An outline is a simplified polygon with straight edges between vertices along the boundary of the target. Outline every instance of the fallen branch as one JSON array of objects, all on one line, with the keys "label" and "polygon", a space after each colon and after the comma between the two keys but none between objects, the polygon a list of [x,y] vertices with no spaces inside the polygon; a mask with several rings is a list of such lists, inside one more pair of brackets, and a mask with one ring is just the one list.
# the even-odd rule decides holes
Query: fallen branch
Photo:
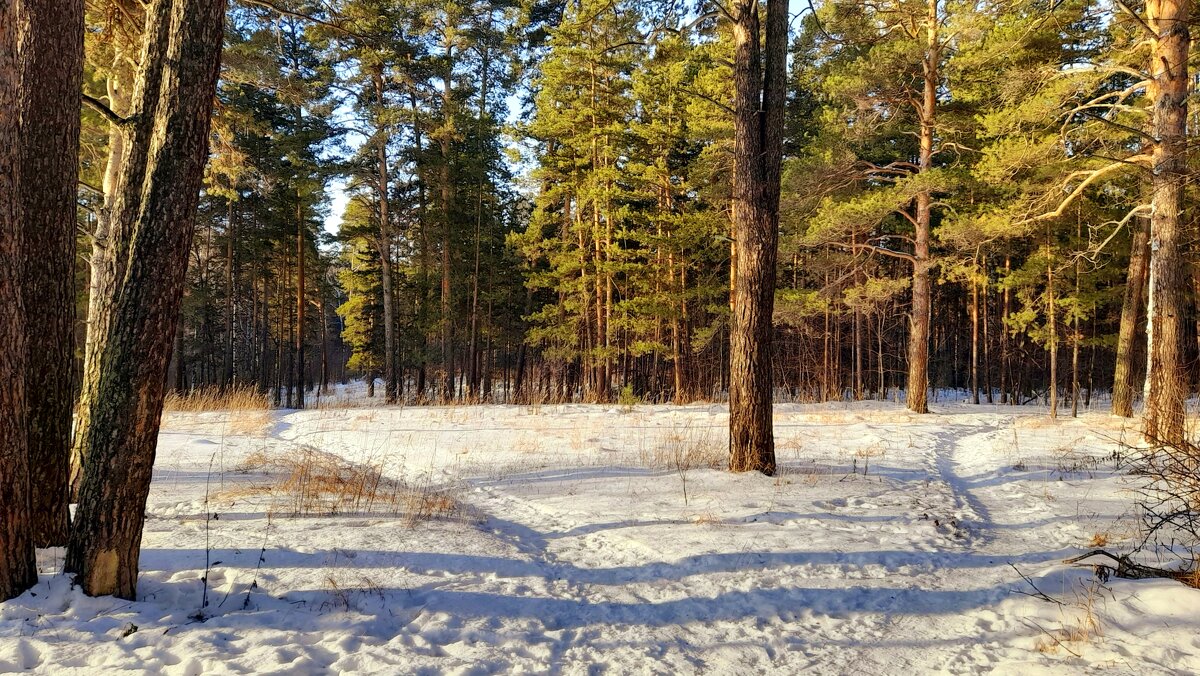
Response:
[{"label": "fallen branch", "polygon": [[1113,576],[1124,579],[1154,579],[1161,578],[1172,579],[1192,587],[1197,587],[1200,580],[1195,570],[1174,570],[1159,568],[1138,563],[1134,561],[1127,555],[1115,555],[1107,551],[1099,549],[1062,561],[1067,564],[1077,564],[1096,556],[1105,557],[1113,562],[1113,564],[1100,563],[1086,564],[1091,566],[1102,582]]}]

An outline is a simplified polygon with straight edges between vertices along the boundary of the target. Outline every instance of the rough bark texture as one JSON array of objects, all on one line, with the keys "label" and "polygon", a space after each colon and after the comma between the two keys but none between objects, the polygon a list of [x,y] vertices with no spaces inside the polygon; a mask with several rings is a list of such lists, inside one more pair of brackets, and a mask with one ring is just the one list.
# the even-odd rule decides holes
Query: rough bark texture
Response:
[{"label": "rough bark texture", "polygon": [[[118,179],[122,171],[122,163],[126,157],[127,131],[116,125],[110,125],[108,141],[108,154],[102,186],[105,202],[96,219],[89,261],[89,285],[84,364],[96,358],[90,352],[97,343],[96,324],[90,319],[97,316],[97,304],[101,297],[98,290],[109,252],[108,244],[110,215]],[[122,39],[115,42],[106,87],[109,109],[119,116],[128,116],[132,103],[135,71],[133,65],[142,52]],[[79,454],[81,448],[77,437],[72,440],[71,455],[71,492],[73,501],[77,499],[82,473],[82,458]],[[144,29],[144,21],[135,21],[132,16],[123,16],[127,33],[138,34]],[[87,409],[78,406],[75,433],[86,427]],[[182,361],[177,350],[176,387],[181,389],[182,373]],[[80,385],[86,389],[86,383]]]},{"label": "rough bark texture", "polygon": [[1146,219],[1140,218],[1134,220],[1131,247],[1131,254],[1123,300],[1119,327],[1112,400],[1112,414],[1128,418],[1133,416],[1134,374],[1135,368],[1134,359],[1138,320],[1145,293],[1149,234]]},{"label": "rough bark texture", "polygon": [[1189,84],[1187,62],[1189,50],[1189,0],[1149,0],[1146,6],[1147,24],[1158,35],[1151,44],[1152,101],[1155,144],[1152,157],[1152,211],[1150,231],[1150,263],[1151,293],[1148,329],[1152,334],[1148,390],[1145,411],[1145,433],[1148,438],[1167,443],[1183,443],[1185,430],[1185,400],[1188,389],[1184,359],[1188,281],[1187,264],[1184,254],[1187,235],[1181,214],[1181,204],[1187,171],[1185,159]]},{"label": "rough bark texture", "polygon": [[156,0],[148,6],[144,43],[132,99],[136,116],[126,126],[127,143],[111,199],[108,249],[99,283],[92,334],[97,342],[88,350],[81,407],[85,409],[76,438],[84,463],[79,505],[65,561],[85,593],[134,599],[142,527],[158,432],[165,378],[175,333],[194,218],[207,152],[209,128],[223,34],[224,0]]},{"label": "rough bark texture", "polygon": [[[908,376],[906,397],[908,409],[918,413],[927,413],[928,367],[931,301],[932,291],[930,277],[930,242],[932,195],[927,189],[918,194],[916,202],[912,288],[912,305],[908,346]],[[927,171],[932,167],[936,98],[939,81],[939,53],[937,1],[929,0],[926,30],[927,42],[923,60],[923,97],[918,111],[920,119],[919,150],[919,171]]]},{"label": "rough bark texture", "polygon": [[777,255],[787,37],[787,0],[771,0],[767,6],[765,48],[760,50],[761,32],[758,0],[739,0],[734,6],[734,65],[735,141],[733,207],[733,235],[737,265],[734,281],[730,352],[730,470],[735,471],[759,471],[771,476],[776,470],[772,422],[772,326]]},{"label": "rough bark texture", "polygon": [[68,533],[69,446],[73,404],[74,278],[76,207],[83,45],[83,0],[22,0],[18,29],[20,34],[21,194],[24,242],[22,295],[33,302],[25,304],[24,326],[28,339],[25,369],[32,527],[36,546],[65,546]]},{"label": "rough bark texture", "polygon": [[37,582],[37,573],[30,518],[30,500],[27,453],[25,386],[23,377],[25,356],[21,286],[21,226],[19,116],[18,94],[20,78],[17,57],[18,31],[17,5],[15,0],[0,0],[0,344],[5,346],[0,354],[0,425],[0,601],[17,596]]}]

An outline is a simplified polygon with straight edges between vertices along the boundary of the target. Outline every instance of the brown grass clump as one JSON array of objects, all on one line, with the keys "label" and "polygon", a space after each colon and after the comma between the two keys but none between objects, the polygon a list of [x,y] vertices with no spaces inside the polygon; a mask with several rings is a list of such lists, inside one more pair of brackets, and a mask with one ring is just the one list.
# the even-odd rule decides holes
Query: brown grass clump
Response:
[{"label": "brown grass clump", "polygon": [[689,426],[683,426],[669,432],[660,444],[640,450],[640,461],[643,466],[652,469],[662,469],[680,472],[685,472],[692,469],[725,469],[728,464],[728,450],[726,445],[718,441],[708,429],[696,429]]},{"label": "brown grass clump", "polygon": [[1103,630],[1099,617],[1098,602],[1102,602],[1101,591],[1104,587],[1098,582],[1094,582],[1077,593],[1075,603],[1062,605],[1065,614],[1068,609],[1074,609],[1073,617],[1064,620],[1060,627],[1049,630],[1035,624],[1043,635],[1035,645],[1035,649],[1044,654],[1055,654],[1060,649],[1080,658],[1079,648],[1084,645],[1103,635]]},{"label": "brown grass clump", "polygon": [[257,452],[247,457],[237,469],[242,472],[261,471],[267,475],[269,482],[253,487],[250,491],[270,495],[273,512],[297,516],[332,516],[340,514],[380,514],[403,517],[406,525],[411,527],[423,521],[456,518],[465,511],[452,488],[435,486],[429,481],[412,484],[385,476],[383,464],[360,464],[351,462],[332,454],[309,448],[300,448],[280,453]]},{"label": "brown grass clump", "polygon": [[182,393],[172,391],[167,394],[164,400],[164,412],[199,412],[222,411],[266,411],[270,408],[266,395],[250,385],[239,385],[223,389],[214,386],[201,388]]}]

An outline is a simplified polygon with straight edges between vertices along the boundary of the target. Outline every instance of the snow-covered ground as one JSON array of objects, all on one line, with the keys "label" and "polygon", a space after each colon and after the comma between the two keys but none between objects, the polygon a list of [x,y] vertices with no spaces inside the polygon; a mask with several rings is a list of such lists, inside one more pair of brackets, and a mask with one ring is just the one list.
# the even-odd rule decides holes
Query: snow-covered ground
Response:
[{"label": "snow-covered ground", "polygon": [[[911,416],[893,402],[823,406],[779,405],[775,414],[781,476],[735,475],[706,467],[723,456],[727,418],[724,406],[488,406],[436,408],[333,408],[300,412],[169,414],[164,423],[146,524],[138,602],[83,597],[59,572],[61,550],[40,551],[43,581],[22,597],[0,605],[0,670],[91,674],[127,668],[167,674],[234,673],[832,673],[1200,673],[1200,592],[1162,580],[1094,584],[1090,571],[1061,563],[1096,541],[1121,550],[1138,536],[1130,480],[1114,469],[1126,422],[1096,413],[1050,422],[1043,409],[941,404],[928,416]],[[1058,603],[1033,597],[1035,587]]]}]

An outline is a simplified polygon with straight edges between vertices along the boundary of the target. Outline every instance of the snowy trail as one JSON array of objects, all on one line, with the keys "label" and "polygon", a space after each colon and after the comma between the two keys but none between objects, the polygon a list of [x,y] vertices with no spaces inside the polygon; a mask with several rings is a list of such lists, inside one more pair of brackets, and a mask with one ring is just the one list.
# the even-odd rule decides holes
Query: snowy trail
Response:
[{"label": "snowy trail", "polygon": [[[46,580],[31,594],[0,606],[0,670],[90,674],[135,667],[167,674],[238,673],[819,673],[1196,673],[1200,667],[1200,594],[1160,581],[1114,584],[1094,601],[1104,631],[1062,649],[1046,645],[1045,634],[1077,625],[1086,573],[1059,563],[1101,532],[1118,545],[1132,534],[1125,480],[1106,463],[1121,424],[1102,415],[1050,423],[1037,408],[942,406],[931,416],[913,416],[890,404],[850,407],[780,406],[775,414],[781,476],[772,478],[696,468],[679,473],[662,464],[679,444],[721,454],[726,417],[721,406],[639,407],[631,411],[589,406],[334,410],[276,414],[257,431],[222,413],[168,418],[150,501],[138,603],[84,598],[54,574],[61,552],[42,552]],[[461,516],[409,523],[385,512],[272,518],[254,485],[265,477],[241,467],[251,455],[303,452],[359,467],[382,466],[388,476],[452,492],[464,506]],[[1067,605],[1059,607],[1020,594],[1025,585],[1013,565]],[[205,578],[213,601],[203,622],[194,620]],[[219,488],[206,504],[205,484]]]}]

